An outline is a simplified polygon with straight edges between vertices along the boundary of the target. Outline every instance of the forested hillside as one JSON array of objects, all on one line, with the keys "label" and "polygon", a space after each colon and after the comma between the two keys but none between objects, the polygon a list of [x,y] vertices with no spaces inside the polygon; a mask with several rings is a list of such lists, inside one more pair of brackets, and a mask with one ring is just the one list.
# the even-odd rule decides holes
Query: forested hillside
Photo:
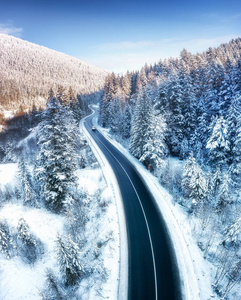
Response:
[{"label": "forested hillside", "polygon": [[64,54],[8,35],[0,34],[0,61],[1,65],[0,72],[0,110],[13,110],[18,111],[20,106],[24,109],[32,109],[33,106],[39,108],[40,106],[45,107],[49,89],[52,88],[56,90],[59,85],[61,85],[68,90],[71,86],[75,96],[77,93],[82,95],[87,94],[91,94],[97,92],[103,88],[105,77],[107,73],[101,69]]},{"label": "forested hillside", "polygon": [[213,283],[214,290],[221,296],[228,299],[239,299],[241,291],[237,288],[241,278],[241,237],[240,233],[241,219],[240,213],[241,209],[240,197],[241,193],[241,89],[241,39],[239,38],[216,48],[210,48],[205,52],[194,55],[184,49],[180,54],[180,58],[161,61],[157,65],[143,67],[140,72],[131,73],[121,76],[110,74],[106,79],[104,95],[100,104],[100,125],[110,128],[112,134],[120,141],[129,148],[130,152],[158,177],[161,184],[167,188],[175,200],[188,215],[194,236],[204,256],[214,266]]},{"label": "forested hillside", "polygon": [[[162,131],[167,150],[172,155],[185,159],[191,150],[200,158],[207,158],[209,152],[221,150],[224,152],[224,159],[219,157],[218,164],[230,166],[234,161],[233,156],[235,147],[234,142],[234,134],[237,134],[237,125],[240,106],[241,84],[241,39],[236,39],[217,48],[210,48],[202,54],[193,55],[184,49],[181,53],[179,59],[168,59],[150,67],[146,66],[138,73],[128,73],[123,76],[118,76],[113,73],[109,75],[106,80],[104,96],[100,104],[100,122],[102,126],[110,127],[113,132],[119,131],[124,138],[131,137],[131,149],[139,148],[138,158],[143,157],[149,135],[148,131],[153,132],[152,126],[156,126],[157,119],[161,119],[162,128],[156,131]],[[214,142],[216,138],[212,137],[218,127],[221,131],[222,136],[229,146],[225,148],[226,143],[219,144]],[[146,140],[136,139],[144,145],[132,145],[137,135],[145,136]],[[153,160],[146,157],[146,163],[155,164]],[[123,125],[122,129],[115,125],[121,122]],[[141,126],[135,126],[139,120]],[[215,160],[213,153],[210,160]],[[151,120],[155,120],[153,125]]]}]

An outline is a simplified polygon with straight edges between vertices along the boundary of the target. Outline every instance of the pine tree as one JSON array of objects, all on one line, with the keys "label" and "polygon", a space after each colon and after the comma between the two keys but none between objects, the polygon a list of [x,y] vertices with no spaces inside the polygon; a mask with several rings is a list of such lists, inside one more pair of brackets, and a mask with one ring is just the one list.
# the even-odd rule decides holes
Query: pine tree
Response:
[{"label": "pine tree", "polygon": [[185,164],[183,171],[182,182],[181,181],[182,189],[183,191],[185,196],[190,197],[191,192],[190,185],[191,180],[195,172],[196,166],[197,164],[195,159],[193,155],[193,152],[191,152]]},{"label": "pine tree", "polygon": [[167,123],[168,132],[167,133],[167,144],[172,155],[178,156],[180,152],[181,141],[183,140],[184,136],[184,131],[183,133],[184,125],[184,119],[182,111],[183,100],[182,99],[182,89],[178,77],[174,75],[168,83],[167,89],[168,93],[167,92],[168,102],[168,110],[166,119]]},{"label": "pine tree", "polygon": [[196,120],[197,116],[196,113],[196,104],[197,100],[195,95],[193,86],[191,80],[190,74],[186,74],[183,80],[182,94],[183,106],[182,110],[184,119],[184,124],[183,133],[187,140],[190,141],[191,137],[195,130],[196,126]]},{"label": "pine tree", "polygon": [[230,143],[230,150],[228,154],[228,160],[230,164],[234,163],[234,152],[233,150],[236,139],[238,127],[237,126],[239,116],[240,118],[241,112],[241,97],[234,97],[229,108],[227,116],[228,134],[228,139]]},{"label": "pine tree", "polygon": [[190,181],[189,185],[190,193],[189,197],[193,200],[192,201],[193,206],[199,206],[199,207],[204,204],[203,203],[207,195],[207,184],[206,179],[202,170],[197,164],[195,168],[195,169]]},{"label": "pine tree", "polygon": [[127,102],[124,109],[123,116],[122,133],[123,138],[129,138],[131,133],[132,114],[131,109],[131,108],[128,102]]},{"label": "pine tree", "polygon": [[233,162],[231,166],[232,174],[237,176],[238,175],[240,174],[241,166],[241,113],[240,113],[237,118],[236,132],[235,133],[233,141],[233,152],[232,154]]},{"label": "pine tree", "polygon": [[57,244],[57,248],[56,248],[59,266],[66,286],[71,286],[76,285],[81,278],[84,274],[84,270],[82,265],[80,264],[79,257],[79,249],[77,244],[71,240],[70,236],[67,236],[66,241],[64,241],[62,237],[58,236],[56,243]]},{"label": "pine tree", "polygon": [[131,153],[138,159],[143,155],[144,151],[144,146],[145,146],[148,139],[149,129],[149,127],[151,123],[152,113],[152,109],[149,94],[149,88],[147,87],[139,93],[138,98],[135,109],[133,120],[131,133],[130,148]]},{"label": "pine tree", "polygon": [[143,67],[138,75],[137,80],[137,90],[139,94],[142,90],[145,90],[148,84],[146,74],[145,68]]},{"label": "pine tree", "polygon": [[220,105],[220,111],[222,114],[222,115],[226,117],[233,98],[233,94],[232,83],[231,75],[232,69],[233,67],[231,62],[230,59],[227,59],[226,63],[225,61],[224,71],[224,75],[223,80],[221,85],[219,94],[220,100],[219,99]]},{"label": "pine tree", "polygon": [[62,212],[74,201],[74,193],[77,187],[77,179],[75,172],[77,167],[76,140],[76,134],[77,130],[71,126],[74,124],[71,112],[65,108],[60,106],[55,98],[53,98],[49,101],[47,110],[43,114],[44,119],[40,125],[39,136],[40,152],[38,158],[38,163],[37,174],[39,179],[42,184],[42,191],[46,207],[52,211],[57,213]]},{"label": "pine tree", "polygon": [[232,83],[233,94],[238,97],[240,97],[241,95],[241,58],[239,58],[237,62],[233,68],[232,71],[231,75],[232,81],[233,85]]},{"label": "pine tree", "polygon": [[46,275],[46,286],[47,284],[46,290],[44,293],[44,299],[52,300],[56,300],[56,299],[60,300],[64,300],[66,295],[64,295],[64,292],[59,283],[57,278],[52,270],[48,269],[47,268]]},{"label": "pine tree", "polygon": [[162,81],[159,87],[159,97],[156,99],[155,104],[155,110],[159,112],[160,114],[164,114],[166,112],[168,104],[166,87],[166,83]]},{"label": "pine tree", "polygon": [[230,198],[230,190],[231,180],[228,172],[226,172],[223,176],[222,181],[219,188],[218,195],[217,207],[216,208],[218,213],[223,212],[227,205],[231,203]]},{"label": "pine tree", "polygon": [[127,71],[126,75],[123,77],[122,84],[122,89],[124,93],[125,97],[125,102],[129,100],[130,95],[131,91],[131,76],[129,72]]},{"label": "pine tree", "polygon": [[207,181],[208,187],[208,193],[210,205],[215,209],[217,208],[218,199],[218,195],[220,195],[220,187],[222,184],[222,174],[219,166],[215,172],[209,172],[208,177],[208,183]]},{"label": "pine tree", "polygon": [[212,60],[208,66],[207,71],[207,89],[205,97],[206,105],[207,105],[208,121],[209,119],[210,121],[212,116],[216,116],[220,113],[221,105],[220,97],[219,97],[221,85],[223,80],[224,80],[224,68],[219,64],[213,60]]},{"label": "pine tree", "polygon": [[20,252],[24,261],[30,264],[34,263],[37,259],[37,242],[31,234],[30,231],[29,227],[25,220],[26,219],[20,218],[18,224],[17,231],[17,235],[18,245]]},{"label": "pine tree", "polygon": [[188,141],[186,137],[185,136],[181,143],[180,151],[180,155],[179,156],[181,160],[182,158],[182,160],[187,158],[189,153],[190,153],[189,145]]},{"label": "pine tree", "polygon": [[110,127],[113,133],[116,133],[120,131],[120,124],[122,124],[122,117],[121,104],[119,98],[115,97],[114,101],[111,103],[110,110]]},{"label": "pine tree", "polygon": [[167,152],[167,147],[165,143],[166,124],[161,116],[154,116],[153,109],[151,112],[150,118],[150,122],[148,128],[148,129],[145,134],[144,138],[146,142],[143,148],[143,153],[139,160],[149,167],[149,168],[153,170],[156,168],[163,167],[164,163],[164,161],[163,160]]},{"label": "pine tree", "polygon": [[21,158],[18,163],[19,167],[19,172],[22,185],[23,195],[23,201],[24,205],[28,205],[36,207],[37,205],[36,200],[36,196],[34,191],[32,187],[31,178],[30,174],[26,166],[26,164],[24,160],[24,158]]},{"label": "pine tree", "polygon": [[209,150],[209,157],[210,163],[214,166],[224,166],[227,162],[228,151],[230,150],[229,146],[230,144],[228,138],[228,131],[227,124],[224,118],[222,116],[220,117],[215,119],[213,123],[213,127],[211,133],[211,135],[208,140],[206,148]]},{"label": "pine tree", "polygon": [[4,254],[7,258],[10,258],[11,256],[11,252],[13,248],[13,244],[12,237],[9,231],[8,225],[1,222],[0,223],[0,252]]},{"label": "pine tree", "polygon": [[226,229],[226,241],[230,241],[234,243],[239,242],[239,238],[241,229],[241,216],[238,216],[235,221],[230,227]]}]

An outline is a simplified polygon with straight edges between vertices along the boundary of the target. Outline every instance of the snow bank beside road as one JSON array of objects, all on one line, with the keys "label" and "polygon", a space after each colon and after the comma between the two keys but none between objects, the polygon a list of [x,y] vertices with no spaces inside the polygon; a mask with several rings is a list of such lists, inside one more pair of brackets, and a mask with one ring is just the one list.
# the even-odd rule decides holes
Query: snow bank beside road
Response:
[{"label": "snow bank beside road", "polygon": [[[119,253],[116,254],[119,255],[119,264],[118,269],[119,275],[117,279],[119,280],[117,288],[118,290],[117,295],[119,300],[127,300],[128,284],[128,261],[127,238],[126,225],[123,206],[122,199],[119,187],[115,176],[113,171],[101,150],[99,148],[91,137],[89,133],[84,126],[85,119],[81,120],[80,124],[80,128],[86,136],[88,140],[89,145],[100,165],[108,187],[112,189],[112,194],[115,198],[116,205],[117,209],[116,213],[118,214],[119,229],[113,228],[113,230],[118,230],[118,234],[120,235],[119,245],[116,245],[115,249],[120,249]],[[115,270],[115,266],[114,264],[110,267]],[[115,274],[114,270],[113,274]]]}]

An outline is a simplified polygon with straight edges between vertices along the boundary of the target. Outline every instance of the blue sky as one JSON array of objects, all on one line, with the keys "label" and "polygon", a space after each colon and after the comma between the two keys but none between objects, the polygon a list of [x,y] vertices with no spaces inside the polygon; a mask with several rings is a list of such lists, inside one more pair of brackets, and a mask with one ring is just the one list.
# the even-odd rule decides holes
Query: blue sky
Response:
[{"label": "blue sky", "polygon": [[0,5],[0,32],[14,35],[28,41],[65,53],[101,67],[109,71],[122,72],[140,69],[144,64],[157,62],[160,58],[175,57],[179,55],[180,51],[184,48],[193,53],[204,51],[210,46],[216,47],[221,43],[227,42],[233,38],[241,37],[241,0],[203,0],[199,2],[191,0],[158,0],[124,0],[120,1],[100,0],[69,0],[63,1],[47,0],[1,0]]}]

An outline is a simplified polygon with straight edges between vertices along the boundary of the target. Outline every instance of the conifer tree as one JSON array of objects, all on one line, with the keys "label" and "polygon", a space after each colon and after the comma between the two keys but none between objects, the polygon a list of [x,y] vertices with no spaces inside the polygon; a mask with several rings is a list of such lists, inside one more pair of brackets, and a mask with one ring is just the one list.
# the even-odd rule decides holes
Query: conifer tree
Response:
[{"label": "conifer tree", "polygon": [[84,274],[84,269],[79,260],[79,248],[77,244],[71,240],[70,236],[67,236],[66,241],[64,241],[62,237],[58,236],[56,243],[57,245],[56,249],[57,253],[58,261],[62,275],[64,279],[64,282],[66,286],[72,286],[77,284],[80,279]]},{"label": "conifer tree", "polygon": [[43,114],[44,119],[40,125],[39,136],[40,152],[38,158],[38,163],[37,174],[39,179],[42,184],[42,191],[45,204],[47,208],[56,213],[63,212],[74,199],[74,193],[77,187],[77,178],[75,174],[75,171],[77,167],[77,158],[75,141],[77,137],[75,137],[77,130],[71,129],[73,122],[72,113],[65,108],[60,106],[56,98],[55,97],[50,99],[47,109]]},{"label": "conifer tree", "polygon": [[212,126],[211,135],[208,140],[206,148],[209,150],[209,157],[210,163],[214,166],[224,166],[227,162],[228,151],[230,150],[228,136],[228,131],[227,124],[224,118],[222,116],[220,117],[215,119]]},{"label": "conifer tree", "polygon": [[216,209],[218,213],[221,213],[231,201],[230,200],[230,192],[231,180],[228,172],[227,172],[223,175],[222,180],[222,181],[220,185],[219,190],[217,197],[218,199]]},{"label": "conifer tree", "polygon": [[66,296],[64,293],[64,292],[58,281],[58,279],[55,275],[53,271],[49,269],[47,269],[46,274],[46,289],[43,295],[44,300],[45,299],[52,300],[56,300],[56,299],[60,300],[64,300]]},{"label": "conifer tree", "polygon": [[150,122],[146,132],[146,136],[144,136],[146,142],[143,148],[143,153],[139,160],[153,170],[156,168],[163,167],[164,163],[164,161],[163,160],[167,152],[167,147],[165,143],[165,139],[166,125],[163,119],[160,115],[158,116],[154,116],[153,110],[151,111]]},{"label": "conifer tree", "polygon": [[131,109],[131,108],[128,102],[127,102],[125,106],[123,116],[122,133],[123,138],[129,138],[131,133],[132,114]]},{"label": "conifer tree", "polygon": [[129,72],[127,71],[126,75],[123,78],[122,83],[122,87],[125,97],[125,102],[129,100],[130,95],[131,91],[131,76]]},{"label": "conifer tree", "polygon": [[161,82],[159,88],[159,96],[155,101],[155,110],[162,114],[166,113],[168,104],[167,101],[167,95],[166,84],[165,82]]},{"label": "conifer tree", "polygon": [[19,160],[18,164],[19,166],[19,173],[22,185],[23,195],[23,203],[26,205],[35,206],[37,205],[36,201],[36,197],[35,192],[33,189],[31,181],[31,177],[29,172],[26,166],[26,164],[23,157]]},{"label": "conifer tree", "polygon": [[240,97],[241,95],[241,59],[240,57],[235,65],[232,70],[231,76],[232,80],[232,87],[234,96]]},{"label": "conifer tree", "polygon": [[233,159],[233,162],[231,166],[232,174],[237,175],[241,174],[240,173],[241,167],[241,113],[240,113],[237,118],[236,132],[235,133],[234,138],[232,155]]},{"label": "conifer tree", "polygon": [[234,150],[238,127],[237,124],[241,114],[241,107],[240,100],[241,102],[241,97],[234,97],[229,108],[227,116],[228,134],[228,138],[230,145],[230,150],[228,154],[228,160],[230,164],[233,164],[234,162]]},{"label": "conifer tree", "polygon": [[130,146],[130,150],[133,155],[139,159],[143,154],[144,152],[144,146],[145,146],[148,139],[149,129],[149,127],[151,123],[152,113],[152,109],[149,96],[149,88],[147,87],[144,89],[139,93],[135,109],[132,126],[131,135]]},{"label": "conifer tree", "polygon": [[0,223],[0,253],[2,253],[8,258],[12,257],[11,256],[11,252],[13,247],[13,243],[11,233],[10,235],[9,229],[7,225],[1,222]]},{"label": "conifer tree", "polygon": [[33,236],[31,235],[29,227],[24,218],[20,218],[18,223],[17,232],[17,236],[18,246],[21,254],[24,261],[30,264],[34,263],[37,259],[37,242]]},{"label": "conifer tree", "polygon": [[170,150],[170,153],[176,156],[178,156],[180,152],[181,146],[181,142],[185,136],[183,131],[184,127],[184,117],[182,111],[182,89],[179,80],[177,76],[171,78],[168,82],[168,88],[167,86],[168,92],[168,112],[166,120],[167,120],[167,126],[168,130],[167,135],[167,144]]},{"label": "conifer tree", "polygon": [[182,189],[183,191],[185,196],[190,197],[191,192],[190,183],[194,175],[197,164],[193,154],[193,152],[191,152],[185,164],[183,172],[182,183],[181,181]]},{"label": "conifer tree", "polygon": [[115,97],[115,98],[111,104],[110,109],[110,127],[113,133],[116,133],[120,131],[120,124],[122,124],[122,116],[121,105],[120,101],[118,97]]},{"label": "conifer tree", "polygon": [[206,179],[202,170],[200,167],[201,166],[196,165],[195,169],[190,181],[189,185],[190,193],[189,197],[192,199],[192,203],[194,207],[199,207],[204,204],[205,203],[203,203],[207,195],[207,184]]}]

